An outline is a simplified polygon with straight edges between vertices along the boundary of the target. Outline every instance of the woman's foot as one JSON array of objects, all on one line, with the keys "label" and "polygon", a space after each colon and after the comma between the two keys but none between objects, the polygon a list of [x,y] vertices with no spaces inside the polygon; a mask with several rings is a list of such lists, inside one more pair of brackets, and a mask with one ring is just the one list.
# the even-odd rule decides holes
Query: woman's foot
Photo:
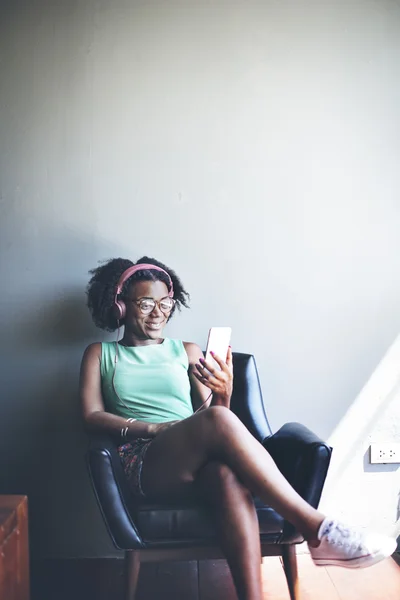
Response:
[{"label": "woman's foot", "polygon": [[390,537],[366,532],[358,528],[348,526],[341,522],[333,519],[325,518],[321,525],[318,533],[319,545],[316,547],[309,544],[310,553],[315,565],[322,566],[334,565],[349,568],[364,568],[372,565],[392,555],[396,548],[396,540]]}]

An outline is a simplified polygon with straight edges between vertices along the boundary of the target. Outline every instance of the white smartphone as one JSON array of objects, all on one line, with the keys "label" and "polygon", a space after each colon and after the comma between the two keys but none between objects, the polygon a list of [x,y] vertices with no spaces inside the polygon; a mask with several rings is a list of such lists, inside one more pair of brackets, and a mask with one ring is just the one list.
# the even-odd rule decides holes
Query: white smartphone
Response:
[{"label": "white smartphone", "polygon": [[210,353],[211,351],[218,355],[222,360],[226,361],[227,354],[230,342],[232,329],[229,327],[212,327],[209,331],[206,352],[205,360],[213,363],[211,364],[215,364],[214,360]]}]

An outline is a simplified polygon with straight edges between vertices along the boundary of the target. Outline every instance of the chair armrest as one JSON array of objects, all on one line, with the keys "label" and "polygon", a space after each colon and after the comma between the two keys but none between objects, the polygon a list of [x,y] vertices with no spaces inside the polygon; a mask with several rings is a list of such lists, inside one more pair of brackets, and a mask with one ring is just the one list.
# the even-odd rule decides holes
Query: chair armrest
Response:
[{"label": "chair armrest", "polygon": [[299,423],[286,423],[274,434],[264,439],[263,445],[271,455],[281,472],[296,490],[308,503],[317,509],[331,458],[332,448],[306,427]]},{"label": "chair armrest", "polygon": [[133,504],[133,497],[129,489],[128,485],[117,450],[117,443],[112,437],[105,434],[89,434],[89,448],[87,452],[87,462],[91,481],[97,501],[110,535],[115,546],[120,549],[139,549],[143,547],[143,543],[133,519],[135,508]]},{"label": "chair armrest", "polygon": [[[314,508],[318,507],[331,458],[332,448],[306,427],[299,423],[286,423],[277,432],[263,441],[263,445],[271,455],[281,472],[299,494]],[[291,523],[285,521],[283,533],[279,543],[298,543],[302,538]]]},{"label": "chair armrest", "polygon": [[114,439],[112,435],[105,433],[97,433],[90,432],[88,436],[89,442],[89,451],[98,449],[102,449],[107,450],[113,453],[117,454],[117,450],[118,442]]}]

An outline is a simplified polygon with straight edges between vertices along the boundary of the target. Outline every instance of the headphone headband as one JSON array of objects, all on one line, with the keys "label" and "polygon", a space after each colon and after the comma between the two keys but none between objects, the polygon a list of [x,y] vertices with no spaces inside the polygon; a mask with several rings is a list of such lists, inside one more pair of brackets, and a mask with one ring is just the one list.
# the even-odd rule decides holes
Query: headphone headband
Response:
[{"label": "headphone headband", "polygon": [[141,264],[138,264],[128,268],[122,274],[119,279],[116,290],[116,297],[120,294],[122,290],[123,284],[135,273],[142,270],[155,270],[163,273],[167,275],[169,282],[171,288],[168,294],[172,298],[174,294],[173,285],[170,275],[163,269],[155,265],[145,263]]}]

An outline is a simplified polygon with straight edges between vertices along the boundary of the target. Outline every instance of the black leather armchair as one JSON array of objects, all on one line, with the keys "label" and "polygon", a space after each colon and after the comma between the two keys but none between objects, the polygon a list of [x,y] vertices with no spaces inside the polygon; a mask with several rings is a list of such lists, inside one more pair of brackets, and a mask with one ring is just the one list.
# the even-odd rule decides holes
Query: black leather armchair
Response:
[{"label": "black leather armchair", "polygon": [[[140,562],[172,560],[192,560],[224,558],[218,547],[211,522],[205,509],[198,504],[187,502],[177,505],[163,505],[151,503],[137,504],[129,491],[116,448],[116,442],[107,436],[92,436],[87,456],[90,476],[98,503],[110,535],[116,547],[125,551],[126,589],[126,600],[134,600],[139,571]],[[297,491],[314,507],[318,506],[331,455],[331,448],[305,427],[297,423],[287,423],[272,436],[266,415],[255,361],[253,355],[233,353],[234,385],[231,408],[251,432],[264,446],[272,456],[281,471]],[[281,556],[288,584],[291,600],[297,600],[297,567],[295,545],[303,541],[302,536],[274,510],[255,499],[260,528],[260,540],[263,556]]]}]

